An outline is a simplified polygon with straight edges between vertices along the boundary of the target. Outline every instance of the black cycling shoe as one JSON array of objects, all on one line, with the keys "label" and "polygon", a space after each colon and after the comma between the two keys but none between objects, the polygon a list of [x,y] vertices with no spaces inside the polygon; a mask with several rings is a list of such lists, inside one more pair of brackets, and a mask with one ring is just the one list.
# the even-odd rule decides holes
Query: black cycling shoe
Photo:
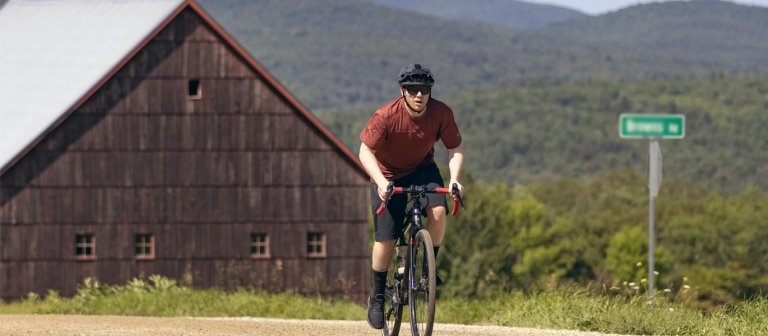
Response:
[{"label": "black cycling shoe", "polygon": [[377,329],[383,329],[385,321],[384,320],[384,306],[385,298],[383,294],[377,294],[369,297],[368,304],[368,315],[367,319],[368,323],[372,328]]}]

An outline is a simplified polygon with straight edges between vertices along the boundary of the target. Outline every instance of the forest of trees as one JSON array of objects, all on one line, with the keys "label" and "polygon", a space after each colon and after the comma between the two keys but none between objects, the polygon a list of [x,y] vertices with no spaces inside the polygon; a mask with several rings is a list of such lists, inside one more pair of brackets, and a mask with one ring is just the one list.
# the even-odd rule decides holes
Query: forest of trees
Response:
[{"label": "forest of trees", "polygon": [[[444,287],[443,295],[486,297],[509,291],[551,290],[567,284],[580,284],[594,289],[598,294],[631,295],[647,290],[648,212],[648,196],[645,177],[631,170],[616,170],[588,179],[558,179],[511,187],[503,183],[489,184],[464,176],[466,211],[450,221],[438,266],[450,285]],[[656,232],[655,267],[658,272],[656,286],[659,294],[704,309],[712,309],[765,294],[768,290],[768,206],[768,194],[755,188],[748,188],[728,197],[690,182],[666,181],[656,201]]]}]

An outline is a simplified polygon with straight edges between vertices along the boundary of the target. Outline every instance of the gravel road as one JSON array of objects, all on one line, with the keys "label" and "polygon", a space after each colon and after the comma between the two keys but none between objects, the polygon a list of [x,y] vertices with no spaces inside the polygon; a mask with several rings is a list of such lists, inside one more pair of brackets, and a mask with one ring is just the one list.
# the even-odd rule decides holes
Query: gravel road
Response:
[{"label": "gravel road", "polygon": [[[365,321],[288,320],[243,317],[239,318],[195,318],[179,317],[173,318],[114,316],[51,315],[0,315],[0,336],[33,336],[37,335],[78,336],[155,336],[242,335],[344,336],[357,335],[382,335],[379,331],[371,329]],[[513,336],[608,336],[605,334],[560,330],[547,330],[490,326],[470,326],[447,324],[437,324],[433,335],[446,336],[494,336],[498,335]],[[400,335],[409,335],[409,329]]]}]

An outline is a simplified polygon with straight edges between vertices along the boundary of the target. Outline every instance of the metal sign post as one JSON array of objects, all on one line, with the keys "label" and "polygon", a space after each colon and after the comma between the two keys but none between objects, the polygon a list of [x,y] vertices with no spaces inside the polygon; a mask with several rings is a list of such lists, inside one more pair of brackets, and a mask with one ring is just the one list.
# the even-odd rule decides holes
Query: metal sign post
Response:
[{"label": "metal sign post", "polygon": [[662,179],[662,156],[658,139],[680,139],[684,138],[685,119],[683,115],[635,114],[621,114],[619,124],[620,138],[641,139],[649,139],[648,187],[649,193],[649,225],[648,256],[648,297],[652,298],[655,291],[655,262],[654,258],[655,242],[654,200],[658,195]]},{"label": "metal sign post", "polygon": [[655,286],[655,262],[654,258],[655,242],[655,230],[654,201],[658,194],[662,179],[662,159],[660,147],[658,139],[652,138],[649,142],[649,171],[648,178],[649,200],[649,227],[648,260],[648,284],[649,282],[648,293],[649,297],[654,296]]}]

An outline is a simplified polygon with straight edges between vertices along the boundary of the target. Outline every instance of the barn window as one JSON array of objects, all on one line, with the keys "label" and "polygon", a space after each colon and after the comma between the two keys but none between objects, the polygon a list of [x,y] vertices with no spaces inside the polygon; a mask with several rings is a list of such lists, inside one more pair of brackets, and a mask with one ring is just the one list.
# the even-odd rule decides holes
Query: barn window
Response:
[{"label": "barn window", "polygon": [[307,253],[308,257],[326,257],[326,236],[324,233],[312,232],[307,233]]},{"label": "barn window", "polygon": [[202,90],[200,80],[196,79],[191,79],[193,80],[189,80],[188,87],[188,95],[190,99],[201,99],[202,95]]},{"label": "barn window", "polygon": [[151,260],[155,258],[155,242],[154,235],[150,234],[135,234],[135,258],[141,260]]},{"label": "barn window", "polygon": [[94,234],[77,234],[76,237],[75,254],[77,259],[87,260],[91,259],[95,259],[95,238]]},{"label": "barn window", "polygon": [[270,246],[269,235],[265,233],[251,233],[251,237],[250,252],[252,258],[261,259],[270,258]]}]

